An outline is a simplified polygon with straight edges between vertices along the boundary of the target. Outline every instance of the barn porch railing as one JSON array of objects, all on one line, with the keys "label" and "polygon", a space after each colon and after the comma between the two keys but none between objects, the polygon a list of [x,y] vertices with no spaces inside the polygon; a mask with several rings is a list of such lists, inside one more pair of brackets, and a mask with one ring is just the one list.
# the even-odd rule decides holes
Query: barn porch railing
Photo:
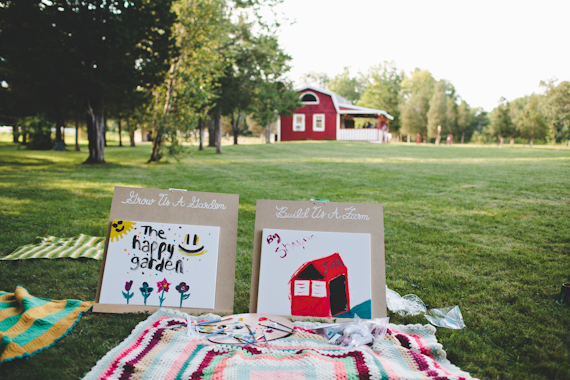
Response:
[{"label": "barn porch railing", "polygon": [[347,141],[345,140],[354,141],[376,141],[380,139],[380,133],[383,132],[376,128],[357,128],[359,129],[351,128],[338,128],[337,140]]}]

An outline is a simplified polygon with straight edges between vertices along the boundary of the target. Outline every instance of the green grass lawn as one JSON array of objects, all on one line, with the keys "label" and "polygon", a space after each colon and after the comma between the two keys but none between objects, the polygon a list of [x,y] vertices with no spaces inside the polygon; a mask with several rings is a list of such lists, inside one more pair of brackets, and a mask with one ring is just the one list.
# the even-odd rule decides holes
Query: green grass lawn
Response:
[{"label": "green grass lawn", "polygon": [[[379,203],[384,205],[387,286],[402,294],[415,293],[431,307],[460,306],[467,327],[461,331],[438,328],[437,335],[452,362],[474,376],[487,379],[570,379],[570,309],[554,303],[562,283],[570,281],[570,149],[506,147],[440,146],[346,142],[311,142],[225,146],[221,156],[211,148],[201,152],[192,146],[190,155],[179,162],[173,160],[147,165],[151,145],[119,148],[113,141],[105,151],[107,165],[93,166],[82,165],[88,154],[84,144],[81,152],[67,151],[27,151],[7,142],[0,143],[0,257],[42,235],[73,236],[81,233],[99,236],[105,235],[114,185],[159,188],[183,188],[193,191],[236,193],[240,195],[234,312],[248,312],[256,199],[306,200],[318,198],[342,202]],[[146,314],[117,315],[87,313],[66,337],[29,360],[17,360],[0,365],[0,379],[76,379],[82,377],[106,352],[122,341]],[[87,259],[0,261],[0,290],[13,291],[20,284],[34,296],[55,299],[94,300],[101,262]],[[389,313],[392,323],[428,323],[422,316],[405,318]]]}]

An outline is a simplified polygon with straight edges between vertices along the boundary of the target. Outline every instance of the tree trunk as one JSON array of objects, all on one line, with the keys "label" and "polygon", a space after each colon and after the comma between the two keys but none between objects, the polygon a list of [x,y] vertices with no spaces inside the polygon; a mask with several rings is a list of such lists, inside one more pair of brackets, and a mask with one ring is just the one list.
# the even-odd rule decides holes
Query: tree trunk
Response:
[{"label": "tree trunk", "polygon": [[266,144],[270,144],[271,142],[271,124],[268,124],[265,128],[265,139]]},{"label": "tree trunk", "polygon": [[151,156],[148,162],[158,162],[162,156],[160,153],[160,148],[162,140],[162,134],[158,133],[154,136],[151,154]]},{"label": "tree trunk", "polygon": [[200,151],[204,150],[203,143],[203,118],[199,118],[198,122],[199,136],[199,149]]},{"label": "tree trunk", "polygon": [[532,147],[533,145],[533,137],[531,137],[529,141],[529,146]]},{"label": "tree trunk", "polygon": [[210,118],[208,125],[209,137],[209,141],[208,146],[211,147],[215,147],[216,145],[216,137],[215,116],[215,112]]},{"label": "tree trunk", "polygon": [[504,138],[501,136],[499,136],[499,143],[500,147],[503,147],[504,143]]},{"label": "tree trunk", "polygon": [[106,135],[107,131],[107,118],[105,112],[103,116],[104,120],[104,146],[106,147],[108,146],[107,143]]},{"label": "tree trunk", "polygon": [[16,124],[15,123],[12,127],[13,131],[13,141],[14,143],[18,143],[19,141],[19,137],[20,135],[19,130],[19,126]]},{"label": "tree trunk", "polygon": [[88,136],[89,142],[89,158],[83,163],[90,164],[101,164],[106,163],[104,160],[104,136],[105,132],[104,113],[104,104],[102,96],[97,96],[88,100],[87,107],[87,112],[88,116],[87,121]]},{"label": "tree trunk", "polygon": [[60,101],[56,100],[55,112],[56,122],[56,136],[53,147],[53,150],[65,150],[65,143],[63,139],[62,130],[64,126],[64,120],[63,113],[61,109]]},{"label": "tree trunk", "polygon": [[131,147],[135,147],[136,146],[135,141],[135,132],[136,128],[131,128],[129,120],[131,119],[128,117],[126,118],[127,128],[129,132],[130,140],[130,145]]},{"label": "tree trunk", "polygon": [[216,112],[215,121],[216,127],[215,125],[216,133],[216,143],[217,141],[216,149],[216,153],[221,154],[222,152],[222,124],[221,115],[221,111],[218,107],[218,109]]},{"label": "tree trunk", "polygon": [[63,140],[62,135],[62,126],[64,125],[63,114],[61,108],[60,101],[56,100],[55,112],[56,114],[56,136],[55,141],[61,141]]},{"label": "tree trunk", "polygon": [[407,138],[407,142],[409,145],[410,141],[410,136],[408,133]]},{"label": "tree trunk", "polygon": [[78,112],[76,112],[75,117],[75,151],[80,151],[80,147],[78,142],[79,136],[79,117]]},{"label": "tree trunk", "polygon": [[514,137],[511,137],[510,140],[510,146],[513,147],[514,147],[515,140]]},{"label": "tree trunk", "polygon": [[238,110],[238,116],[236,121],[234,123],[234,116],[232,112],[232,126],[234,141],[234,145],[238,145],[238,137],[240,130],[240,123],[242,116],[241,110]]},{"label": "tree trunk", "polygon": [[122,147],[122,130],[121,119],[119,116],[118,120],[118,124],[119,138],[119,147]]},{"label": "tree trunk", "polygon": [[465,144],[464,143],[465,132],[462,132],[461,143],[461,144]]}]

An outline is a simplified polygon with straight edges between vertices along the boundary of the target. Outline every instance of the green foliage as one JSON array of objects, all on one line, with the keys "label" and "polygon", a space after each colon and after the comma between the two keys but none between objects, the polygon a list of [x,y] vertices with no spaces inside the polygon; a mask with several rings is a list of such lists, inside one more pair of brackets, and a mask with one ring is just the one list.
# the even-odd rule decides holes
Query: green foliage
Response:
[{"label": "green foliage", "polygon": [[427,134],[428,138],[435,138],[438,134],[438,127],[441,127],[441,130],[444,134],[447,130],[447,120],[448,104],[446,91],[447,89],[447,85],[444,80],[439,80],[435,85],[429,105],[429,110],[427,114]]},{"label": "green foliage", "polygon": [[501,98],[500,105],[493,110],[491,114],[491,122],[489,126],[489,134],[496,137],[501,139],[507,137],[514,135],[515,131],[514,124],[511,117],[510,110],[510,105],[505,98]]},{"label": "green foliage", "polygon": [[522,137],[529,140],[530,145],[532,145],[534,139],[544,138],[546,136],[548,127],[545,119],[539,109],[539,100],[538,96],[534,95],[528,98],[528,102],[518,114],[515,120],[516,127],[519,134]]},{"label": "green foliage", "polygon": [[32,150],[48,150],[52,149],[52,129],[54,126],[42,113],[36,116],[23,118],[19,123],[22,129],[23,133],[29,133],[29,139],[25,148]]},{"label": "green foliage", "polygon": [[546,97],[546,114],[550,119],[553,129],[554,139],[556,142],[560,142],[564,140],[570,140],[570,82],[564,81],[557,85],[552,81],[546,85],[543,81],[541,84],[547,88]]},{"label": "green foliage", "polygon": [[410,73],[411,77],[405,77],[401,84],[401,90],[402,100],[399,105],[402,125],[402,134],[407,135],[412,135],[419,134],[423,136],[427,136],[427,115],[429,108],[429,103],[432,96],[435,80],[429,71],[417,69]]},{"label": "green foliage", "polygon": [[353,104],[356,104],[359,100],[361,96],[363,90],[366,84],[362,74],[358,77],[350,77],[350,67],[344,67],[343,72],[335,76],[328,84],[328,88],[332,91],[348,100]]},{"label": "green foliage", "polygon": [[362,91],[362,95],[356,105],[372,108],[384,110],[395,118],[390,121],[390,131],[398,133],[401,127],[400,110],[398,106],[400,101],[400,97],[401,83],[404,77],[403,71],[398,71],[393,61],[384,63],[371,67],[365,79],[366,85]]}]

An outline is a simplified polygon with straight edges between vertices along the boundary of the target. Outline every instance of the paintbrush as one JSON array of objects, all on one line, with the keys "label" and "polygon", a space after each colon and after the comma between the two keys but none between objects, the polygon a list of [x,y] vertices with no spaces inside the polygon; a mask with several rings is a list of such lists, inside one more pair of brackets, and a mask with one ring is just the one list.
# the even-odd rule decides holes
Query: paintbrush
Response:
[{"label": "paintbrush", "polygon": [[268,318],[268,320],[272,322],[282,326],[289,329],[293,330],[294,329],[290,327],[278,322]]},{"label": "paintbrush", "polygon": [[199,326],[216,323],[218,322],[225,321],[233,319],[233,317],[227,317],[229,318],[219,319],[221,318],[206,321],[200,322],[195,325]]},{"label": "paintbrush", "polygon": [[282,329],[272,326],[265,325],[261,324],[258,325],[268,328],[269,328],[280,331],[290,333],[294,332],[291,330],[286,330]]},{"label": "paintbrush", "polygon": [[248,324],[245,324],[245,325],[247,328],[250,334],[254,340],[255,342],[256,340],[256,339],[255,335]]}]

